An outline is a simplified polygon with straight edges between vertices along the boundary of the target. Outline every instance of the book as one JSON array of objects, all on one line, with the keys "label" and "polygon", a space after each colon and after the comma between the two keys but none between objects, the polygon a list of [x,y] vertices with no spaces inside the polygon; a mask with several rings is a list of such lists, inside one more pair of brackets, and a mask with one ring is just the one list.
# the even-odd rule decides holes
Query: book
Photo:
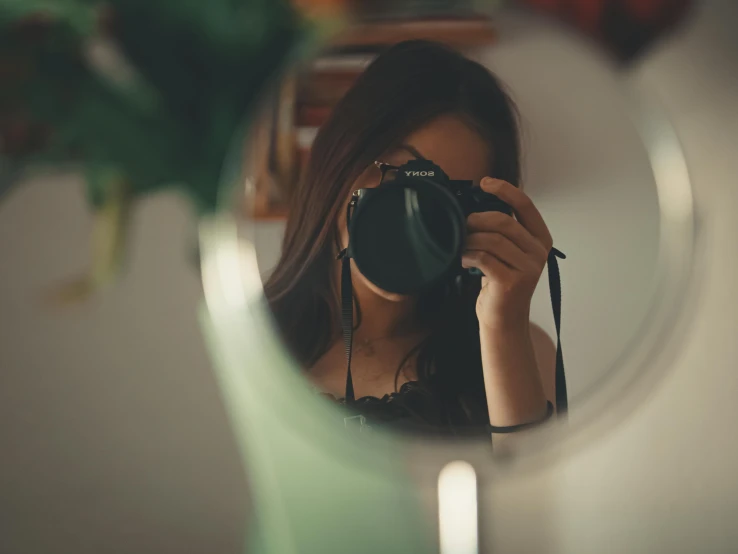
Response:
[{"label": "book", "polygon": [[329,105],[314,105],[302,103],[296,107],[296,113],[295,124],[299,127],[319,127],[327,120],[333,110],[333,106]]}]

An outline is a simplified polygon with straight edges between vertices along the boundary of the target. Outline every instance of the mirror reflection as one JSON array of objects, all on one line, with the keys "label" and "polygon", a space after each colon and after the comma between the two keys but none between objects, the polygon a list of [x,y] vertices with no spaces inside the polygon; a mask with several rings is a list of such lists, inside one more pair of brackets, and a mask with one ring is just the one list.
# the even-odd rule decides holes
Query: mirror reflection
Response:
[{"label": "mirror reflection", "polygon": [[[345,409],[336,423],[363,432],[380,429],[434,436],[492,437],[531,429],[566,413],[569,398],[602,378],[608,361],[622,350],[648,302],[628,303],[627,298],[646,299],[658,243],[658,207],[647,157],[634,128],[612,106],[616,91],[599,103],[582,104],[581,96],[566,97],[580,86],[563,71],[560,81],[543,88],[531,73],[547,78],[545,40],[579,52],[579,62],[593,71],[602,90],[615,80],[571,43],[555,35],[535,34],[537,43],[499,40],[492,22],[469,21],[477,30],[465,44],[464,33],[408,39],[400,34],[377,45],[349,32],[314,62],[285,77],[249,144],[246,216],[254,225],[266,297],[286,346],[305,371],[306,384]],[[608,273],[619,266],[605,253],[613,231],[619,232],[635,266],[622,272],[617,288]],[[630,223],[611,214],[637,187],[640,206]],[[594,358],[589,332],[599,333],[601,364],[582,370],[582,360]],[[565,353],[559,342],[556,321],[563,309]],[[603,287],[582,285],[600,277]]]}]

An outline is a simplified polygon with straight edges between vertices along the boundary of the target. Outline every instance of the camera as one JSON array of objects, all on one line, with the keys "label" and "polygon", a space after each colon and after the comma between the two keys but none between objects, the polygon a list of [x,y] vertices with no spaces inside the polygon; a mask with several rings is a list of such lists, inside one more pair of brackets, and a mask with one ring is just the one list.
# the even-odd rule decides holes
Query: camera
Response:
[{"label": "camera", "polygon": [[364,276],[381,289],[398,294],[415,294],[460,274],[462,270],[460,259],[466,239],[466,219],[471,213],[495,211],[512,215],[511,207],[495,196],[484,191],[472,181],[450,179],[440,167],[428,159],[414,159],[401,166],[376,163],[382,173],[380,184],[375,188],[366,188],[355,191],[348,207],[349,244],[348,253]]}]

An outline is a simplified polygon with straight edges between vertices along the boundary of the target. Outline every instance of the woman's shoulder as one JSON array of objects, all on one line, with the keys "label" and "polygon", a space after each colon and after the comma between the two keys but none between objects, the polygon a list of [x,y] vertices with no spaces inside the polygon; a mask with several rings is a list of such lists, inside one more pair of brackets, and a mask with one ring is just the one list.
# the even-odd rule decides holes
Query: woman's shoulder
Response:
[{"label": "woman's shoulder", "polygon": [[553,348],[555,352],[555,344],[553,340],[549,334],[540,326],[534,322],[530,322],[530,326],[529,324],[531,338],[534,342],[534,346],[537,342],[541,346],[547,346]]},{"label": "woman's shoulder", "polygon": [[555,397],[555,378],[556,356],[556,344],[548,333],[542,327],[532,322],[530,324],[530,335],[537,364],[546,396],[552,401]]}]

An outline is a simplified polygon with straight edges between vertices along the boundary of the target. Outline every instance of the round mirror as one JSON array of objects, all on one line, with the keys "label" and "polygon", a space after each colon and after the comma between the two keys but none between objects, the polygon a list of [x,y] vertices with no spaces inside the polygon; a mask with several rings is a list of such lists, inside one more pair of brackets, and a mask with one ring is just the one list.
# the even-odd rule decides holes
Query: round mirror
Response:
[{"label": "round mirror", "polygon": [[382,441],[458,441],[509,454],[561,440],[565,434],[592,425],[658,368],[657,353],[677,322],[679,299],[689,282],[694,236],[690,183],[678,141],[653,99],[644,92],[637,79],[567,30],[523,13],[496,12],[493,17],[467,10],[462,13],[367,19],[339,34],[313,58],[289,69],[268,94],[241,149],[238,194],[230,214],[203,228],[203,273],[208,304],[215,319],[246,311],[252,328],[228,331],[232,363],[237,364],[239,348],[261,348],[270,365],[249,371],[261,399],[278,413],[296,413],[293,424],[319,436]]}]

